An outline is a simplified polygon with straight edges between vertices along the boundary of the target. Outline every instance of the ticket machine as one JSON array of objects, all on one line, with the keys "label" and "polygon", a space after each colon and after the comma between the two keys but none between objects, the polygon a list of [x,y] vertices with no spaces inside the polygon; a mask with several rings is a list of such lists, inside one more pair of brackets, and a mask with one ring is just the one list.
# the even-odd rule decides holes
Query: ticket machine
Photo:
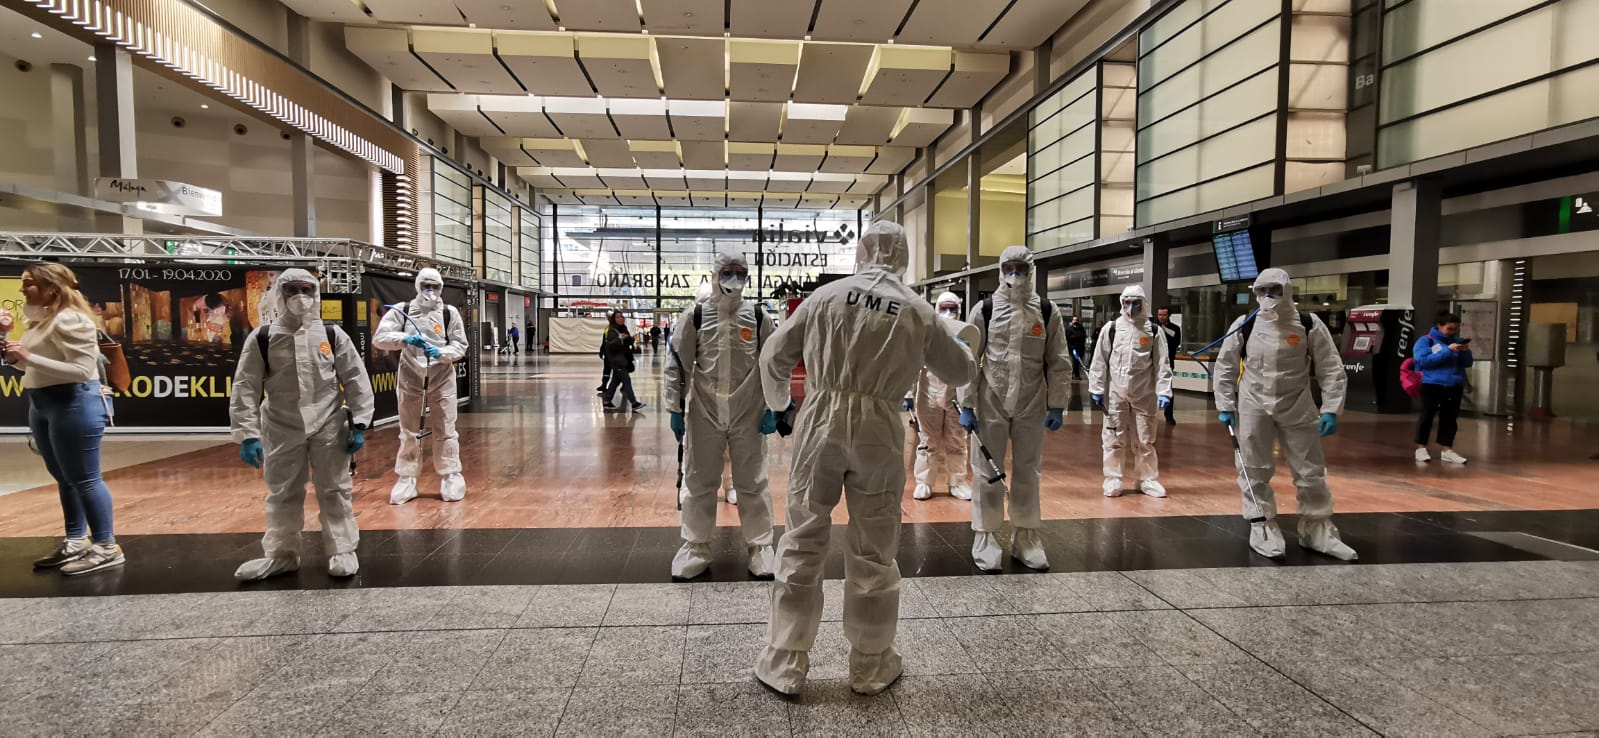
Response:
[{"label": "ticket machine", "polygon": [[1340,349],[1348,380],[1346,407],[1355,410],[1385,413],[1409,412],[1412,408],[1411,398],[1405,393],[1400,383],[1399,368],[1409,356],[1416,336],[1412,308],[1379,304],[1360,307],[1350,310],[1344,327]]}]

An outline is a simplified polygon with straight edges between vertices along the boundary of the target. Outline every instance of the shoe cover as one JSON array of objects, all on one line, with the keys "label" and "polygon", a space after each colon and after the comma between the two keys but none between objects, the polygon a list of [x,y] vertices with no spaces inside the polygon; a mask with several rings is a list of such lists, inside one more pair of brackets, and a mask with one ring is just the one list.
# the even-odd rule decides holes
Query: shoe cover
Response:
[{"label": "shoe cover", "polygon": [[1268,520],[1263,522],[1252,524],[1249,541],[1250,548],[1260,555],[1272,559],[1279,559],[1285,556],[1285,544],[1281,530],[1275,520]]},{"label": "shoe cover", "polygon": [[466,478],[458,474],[451,474],[444,477],[443,481],[439,482],[439,497],[446,502],[459,502],[466,497]]},{"label": "shoe cover", "polygon": [[355,559],[355,551],[347,553],[335,554],[328,560],[328,576],[339,577],[354,577],[355,573],[361,570],[361,562]]},{"label": "shoe cover", "polygon": [[1103,483],[1102,487],[1104,496],[1113,498],[1121,496],[1122,488],[1121,478],[1106,478]]},{"label": "shoe cover", "polygon": [[391,490],[389,501],[391,505],[401,505],[413,499],[418,495],[415,477],[401,477]]},{"label": "shoe cover", "polygon": [[731,488],[727,491],[726,500],[728,504],[737,505],[738,495],[736,490]]},{"label": "shoe cover", "polygon": [[755,579],[773,579],[775,570],[775,549],[771,546],[750,546],[748,550],[748,562],[747,566],[749,574]]},{"label": "shoe cover", "polygon": [[1026,566],[1035,570],[1048,570],[1049,564],[1042,543],[1041,534],[1035,529],[1017,528],[1013,537],[1013,550],[1012,555]]},{"label": "shoe cover", "polygon": [[754,667],[754,674],[761,683],[778,692],[787,695],[797,695],[804,687],[809,665],[807,652],[782,650],[767,646],[758,658]]},{"label": "shoe cover", "polygon": [[849,675],[851,688],[855,693],[869,696],[881,693],[894,683],[903,673],[903,660],[895,649],[891,648],[879,654],[865,654],[852,648],[849,659]]},{"label": "shoe cover", "polygon": [[984,571],[996,571],[1000,570],[1004,552],[993,532],[977,531],[972,548],[972,554],[974,562],[978,568]]},{"label": "shoe cover", "polygon": [[962,483],[951,486],[950,493],[954,498],[965,501],[970,501],[972,498],[972,491],[969,485]]},{"label": "shoe cover", "polygon": [[672,578],[686,580],[698,577],[707,570],[711,562],[709,543],[685,543],[678,551],[674,557],[672,564]]},{"label": "shoe cover", "polygon": [[925,484],[916,484],[913,493],[913,498],[917,500],[928,500],[932,495],[932,491],[930,486]]},{"label": "shoe cover", "polygon": [[1140,482],[1139,489],[1144,495],[1155,498],[1163,498],[1167,497],[1167,491],[1156,479],[1145,479]]},{"label": "shoe cover", "polygon": [[1337,528],[1328,520],[1304,521],[1300,527],[1300,544],[1306,548],[1343,561],[1353,561],[1358,559],[1358,554],[1350,547],[1342,542]]},{"label": "shoe cover", "polygon": [[281,558],[259,558],[248,561],[239,566],[234,575],[237,580],[250,581],[265,579],[272,576],[297,570],[299,562],[297,557],[285,557]]}]

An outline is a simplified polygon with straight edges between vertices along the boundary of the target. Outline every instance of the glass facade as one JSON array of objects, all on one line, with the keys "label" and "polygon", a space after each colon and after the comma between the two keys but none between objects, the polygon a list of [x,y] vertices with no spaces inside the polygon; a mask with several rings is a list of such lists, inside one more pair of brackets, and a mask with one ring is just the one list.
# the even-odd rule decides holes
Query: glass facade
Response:
[{"label": "glass facade", "polygon": [[1082,74],[1031,112],[1028,145],[1027,241],[1032,249],[1041,250],[1087,241],[1096,237],[1096,204],[1098,121],[1097,71],[1091,70]]},{"label": "glass facade", "polygon": [[482,197],[483,278],[504,283],[512,283],[514,279],[513,270],[513,210],[509,199],[489,189],[479,187]]},{"label": "glass facade", "polygon": [[519,221],[517,235],[518,284],[522,286],[537,289],[541,287],[543,282],[541,251],[542,247],[541,238],[542,221],[538,213],[530,208],[520,206],[517,210]]},{"label": "glass facade", "polygon": [[432,193],[431,201],[432,205],[433,255],[440,260],[469,265],[473,264],[472,251],[472,182],[467,174],[435,158],[433,162]]}]

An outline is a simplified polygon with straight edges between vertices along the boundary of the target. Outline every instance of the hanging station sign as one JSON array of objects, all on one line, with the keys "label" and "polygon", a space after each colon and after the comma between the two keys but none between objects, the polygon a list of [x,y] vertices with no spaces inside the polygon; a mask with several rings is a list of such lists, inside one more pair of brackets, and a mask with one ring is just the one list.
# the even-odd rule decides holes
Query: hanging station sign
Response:
[{"label": "hanging station sign", "polygon": [[95,195],[97,199],[111,202],[132,203],[138,209],[170,215],[182,215],[219,216],[223,214],[221,192],[214,190],[176,181],[145,178],[103,178],[95,178]]}]

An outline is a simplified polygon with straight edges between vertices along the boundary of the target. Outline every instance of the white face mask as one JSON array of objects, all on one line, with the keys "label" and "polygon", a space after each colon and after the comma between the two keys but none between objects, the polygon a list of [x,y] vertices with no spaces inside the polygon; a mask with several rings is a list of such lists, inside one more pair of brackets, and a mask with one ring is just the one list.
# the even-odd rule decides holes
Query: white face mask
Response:
[{"label": "white face mask", "polygon": [[1022,283],[1025,275],[1013,273],[1008,273],[1003,275],[1003,282],[1008,287],[1015,287]]},{"label": "white face mask", "polygon": [[735,295],[741,293],[748,283],[747,277],[730,276],[722,276],[720,283],[723,293],[727,295]]},{"label": "white face mask", "polygon": [[285,308],[290,315],[302,320],[312,316],[317,305],[316,299],[309,295],[296,295],[285,299]]}]

